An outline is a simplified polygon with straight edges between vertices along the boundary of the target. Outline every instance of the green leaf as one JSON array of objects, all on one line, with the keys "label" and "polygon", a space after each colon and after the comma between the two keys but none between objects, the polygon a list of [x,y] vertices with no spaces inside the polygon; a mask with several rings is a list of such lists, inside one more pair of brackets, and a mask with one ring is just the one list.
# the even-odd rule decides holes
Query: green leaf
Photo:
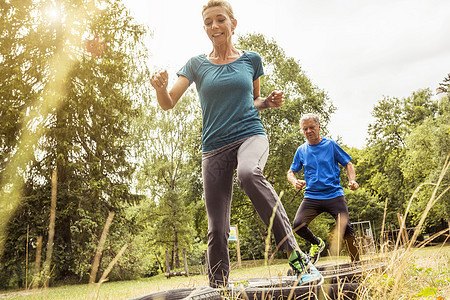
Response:
[{"label": "green leaf", "polygon": [[418,294],[414,295],[420,297],[425,297],[432,296],[436,295],[437,291],[437,288],[429,287],[424,287]]}]

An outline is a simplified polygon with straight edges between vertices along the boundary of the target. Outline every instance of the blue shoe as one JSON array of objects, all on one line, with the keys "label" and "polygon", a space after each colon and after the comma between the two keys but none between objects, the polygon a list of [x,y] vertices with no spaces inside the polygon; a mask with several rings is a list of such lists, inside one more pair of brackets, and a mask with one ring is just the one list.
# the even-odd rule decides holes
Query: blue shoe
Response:
[{"label": "blue shoe", "polygon": [[319,244],[312,244],[310,249],[309,254],[311,261],[312,264],[316,264],[318,261],[320,257],[320,253],[324,250],[325,246],[325,245],[324,241],[320,238],[318,236]]},{"label": "blue shoe", "polygon": [[294,250],[290,255],[289,260],[289,264],[291,267],[298,280],[298,284],[311,284],[318,285],[322,284],[324,280],[323,277],[313,264],[310,261],[309,257],[305,254],[298,250]]},{"label": "blue shoe", "polygon": [[316,268],[312,263],[309,263],[308,268],[308,273],[306,273],[300,276],[298,283],[300,284],[304,284],[321,285],[324,281],[324,279],[322,275]]}]

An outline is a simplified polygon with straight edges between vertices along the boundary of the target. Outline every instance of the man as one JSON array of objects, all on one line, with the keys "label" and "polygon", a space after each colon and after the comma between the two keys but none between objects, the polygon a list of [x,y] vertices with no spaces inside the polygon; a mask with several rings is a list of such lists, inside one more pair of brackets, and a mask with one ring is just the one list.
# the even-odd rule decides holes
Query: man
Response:
[{"label": "man", "polygon": [[[344,237],[352,262],[359,261],[359,254],[356,246],[354,233],[349,221],[348,210],[340,180],[340,173],[339,164],[345,168],[349,182],[348,187],[352,190],[357,190],[359,186],[355,179],[355,171],[351,161],[351,157],[334,141],[320,136],[320,124],[318,116],[314,114],[306,114],[300,119],[300,124],[307,141],[297,149],[293,162],[287,174],[288,180],[298,191],[305,187],[304,198],[297,212],[293,222],[294,230],[298,235],[311,243],[310,254],[312,263],[317,262],[325,246],[324,241],[312,233],[308,226],[313,219],[323,212],[329,212],[337,222],[336,227],[344,230]],[[303,167],[305,180],[297,179],[296,175]],[[338,237],[342,236],[342,231]]]}]

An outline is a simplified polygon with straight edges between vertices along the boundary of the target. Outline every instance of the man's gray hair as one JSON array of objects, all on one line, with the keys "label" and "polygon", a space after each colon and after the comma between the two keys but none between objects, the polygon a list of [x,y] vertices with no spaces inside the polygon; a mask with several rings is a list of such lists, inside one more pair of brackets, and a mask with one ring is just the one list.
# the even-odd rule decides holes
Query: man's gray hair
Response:
[{"label": "man's gray hair", "polygon": [[300,126],[304,120],[306,120],[313,119],[316,123],[319,127],[320,126],[320,122],[319,117],[317,114],[313,113],[308,113],[304,115],[303,115],[300,120]]}]

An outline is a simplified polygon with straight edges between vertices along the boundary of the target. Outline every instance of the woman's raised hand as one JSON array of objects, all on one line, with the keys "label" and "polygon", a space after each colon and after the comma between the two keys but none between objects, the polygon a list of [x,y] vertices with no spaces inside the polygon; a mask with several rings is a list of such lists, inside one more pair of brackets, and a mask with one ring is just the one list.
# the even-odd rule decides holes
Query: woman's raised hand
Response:
[{"label": "woman's raised hand", "polygon": [[168,71],[166,70],[161,70],[163,71],[158,71],[153,74],[150,79],[150,82],[153,87],[158,91],[167,89],[168,83]]},{"label": "woman's raised hand", "polygon": [[278,107],[282,106],[284,103],[284,92],[282,91],[272,91],[272,93],[268,96],[266,100],[266,104],[269,108]]}]

